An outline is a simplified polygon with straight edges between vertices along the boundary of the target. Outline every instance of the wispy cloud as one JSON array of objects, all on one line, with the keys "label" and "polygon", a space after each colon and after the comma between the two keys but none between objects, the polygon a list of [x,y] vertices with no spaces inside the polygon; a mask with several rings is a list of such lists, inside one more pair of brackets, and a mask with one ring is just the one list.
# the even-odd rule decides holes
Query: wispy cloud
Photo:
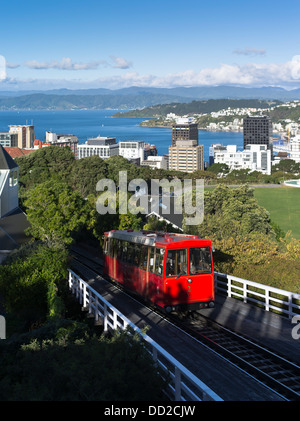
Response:
[{"label": "wispy cloud", "polygon": [[120,57],[110,56],[113,62],[113,68],[126,69],[132,67],[132,63],[124,58]]},{"label": "wispy cloud", "polygon": [[6,67],[10,69],[14,69],[20,67],[20,64],[14,63],[6,62]]},{"label": "wispy cloud", "polygon": [[94,61],[86,63],[79,63],[73,62],[71,58],[67,57],[64,57],[60,62],[55,60],[48,62],[40,62],[35,60],[27,61],[25,62],[25,66],[26,66],[33,69],[50,69],[71,70],[85,70],[94,69],[98,68],[100,64],[105,64],[105,61]]},{"label": "wispy cloud", "polygon": [[6,63],[5,59],[1,54],[0,56],[0,81],[5,80],[7,76],[6,73]]},{"label": "wispy cloud", "polygon": [[114,56],[110,56],[112,63],[105,60],[91,61],[86,63],[78,62],[74,62],[70,57],[65,57],[60,61],[55,60],[42,62],[35,60],[25,61],[24,65],[32,69],[44,70],[47,69],[72,70],[87,70],[96,69],[101,66],[105,67],[109,67],[121,69],[127,69],[131,67],[132,63],[124,58]]},{"label": "wispy cloud", "polygon": [[263,49],[252,48],[247,47],[243,49],[237,49],[233,51],[233,53],[238,55],[253,56],[259,56],[266,55],[266,51],[267,50]]}]

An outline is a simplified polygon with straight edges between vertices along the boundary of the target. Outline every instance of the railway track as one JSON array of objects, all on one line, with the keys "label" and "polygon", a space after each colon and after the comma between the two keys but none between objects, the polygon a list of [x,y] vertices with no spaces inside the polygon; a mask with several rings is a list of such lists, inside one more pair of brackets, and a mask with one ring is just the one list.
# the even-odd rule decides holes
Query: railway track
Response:
[{"label": "railway track", "polygon": [[[256,379],[281,395],[287,400],[300,401],[300,367],[291,361],[260,345],[247,338],[205,318],[204,316],[197,314],[196,320],[184,321],[185,330],[208,347],[231,362]],[[206,323],[203,323],[203,319],[206,319]]]},{"label": "railway track", "polygon": [[[261,383],[268,387],[279,395],[283,399],[291,401],[300,401],[300,367],[296,364],[277,354],[273,351],[264,347],[241,335],[234,332],[215,322],[205,317],[198,312],[192,316],[180,317],[180,318],[163,314],[159,310],[155,309],[160,315],[173,323],[179,328],[190,335],[209,349],[236,366]],[[80,263],[102,276],[101,272],[102,264],[77,252],[73,252],[78,255]],[[83,260],[89,262],[83,264]],[[115,282],[114,286],[119,286]]]}]

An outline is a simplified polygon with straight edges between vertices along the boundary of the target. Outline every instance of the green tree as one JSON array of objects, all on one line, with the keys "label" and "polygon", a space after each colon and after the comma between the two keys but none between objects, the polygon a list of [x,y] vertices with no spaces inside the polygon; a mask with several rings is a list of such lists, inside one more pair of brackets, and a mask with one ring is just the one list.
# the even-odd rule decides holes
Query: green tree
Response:
[{"label": "green tree", "polygon": [[65,244],[70,245],[74,240],[78,232],[84,227],[89,215],[88,208],[85,200],[65,182],[52,179],[40,184],[30,190],[25,204],[27,211],[27,218],[31,225],[28,231],[34,238],[45,240],[58,240]]},{"label": "green tree", "polygon": [[115,335],[111,338],[96,337],[87,329],[86,325],[61,321],[62,322],[43,327],[35,332],[35,337],[31,334],[23,337],[23,343],[11,341],[8,345],[0,344],[1,365],[0,370],[0,400],[19,401],[117,401],[161,401],[165,399],[164,393],[168,381],[162,379],[161,370],[157,367],[146,349],[137,336],[124,332]]},{"label": "green tree", "polygon": [[50,307],[58,306],[58,301],[55,296],[56,287],[63,278],[64,280],[67,272],[68,255],[67,250],[61,246],[38,243],[28,244],[10,255],[0,267],[0,293],[4,299],[5,310],[10,313],[21,314],[33,319],[44,318],[51,312]]},{"label": "green tree", "polygon": [[228,238],[235,235],[246,235],[252,232],[256,232],[275,235],[270,224],[270,220],[269,213],[263,208],[258,205],[257,201],[254,197],[254,191],[246,185],[233,189],[226,186],[219,185],[213,191],[205,193],[204,200],[204,222],[198,226],[189,226],[184,228],[188,231],[195,233],[203,237],[210,237],[216,239],[220,239]]}]

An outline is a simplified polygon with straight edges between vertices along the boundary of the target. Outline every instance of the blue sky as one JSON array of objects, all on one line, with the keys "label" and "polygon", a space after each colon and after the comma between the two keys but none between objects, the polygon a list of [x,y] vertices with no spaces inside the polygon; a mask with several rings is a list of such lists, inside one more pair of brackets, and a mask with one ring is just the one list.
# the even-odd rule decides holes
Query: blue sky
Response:
[{"label": "blue sky", "polygon": [[[281,86],[289,89],[300,87],[300,37],[299,24],[300,0],[273,1],[265,0],[247,2],[234,0],[205,1],[201,0],[154,0],[150,1],[56,0],[42,2],[34,0],[12,0],[1,4],[0,47],[0,90],[70,88],[89,88],[104,87],[112,89],[131,86],[173,87],[178,86],[202,86],[228,84],[247,86]],[[4,59],[7,67],[3,73]]]}]

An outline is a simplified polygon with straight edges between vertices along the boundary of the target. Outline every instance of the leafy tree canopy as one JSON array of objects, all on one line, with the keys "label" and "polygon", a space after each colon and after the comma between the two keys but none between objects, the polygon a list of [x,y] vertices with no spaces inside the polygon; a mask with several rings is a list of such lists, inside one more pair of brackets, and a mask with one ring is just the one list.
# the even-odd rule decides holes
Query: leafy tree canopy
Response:
[{"label": "leafy tree canopy", "polygon": [[37,239],[47,240],[60,239],[60,241],[66,244],[71,244],[74,240],[76,234],[83,228],[88,217],[88,207],[86,203],[78,193],[72,189],[69,185],[62,181],[58,181],[53,179],[38,185],[30,190],[25,205],[27,209],[27,218],[32,226],[27,231]]}]

